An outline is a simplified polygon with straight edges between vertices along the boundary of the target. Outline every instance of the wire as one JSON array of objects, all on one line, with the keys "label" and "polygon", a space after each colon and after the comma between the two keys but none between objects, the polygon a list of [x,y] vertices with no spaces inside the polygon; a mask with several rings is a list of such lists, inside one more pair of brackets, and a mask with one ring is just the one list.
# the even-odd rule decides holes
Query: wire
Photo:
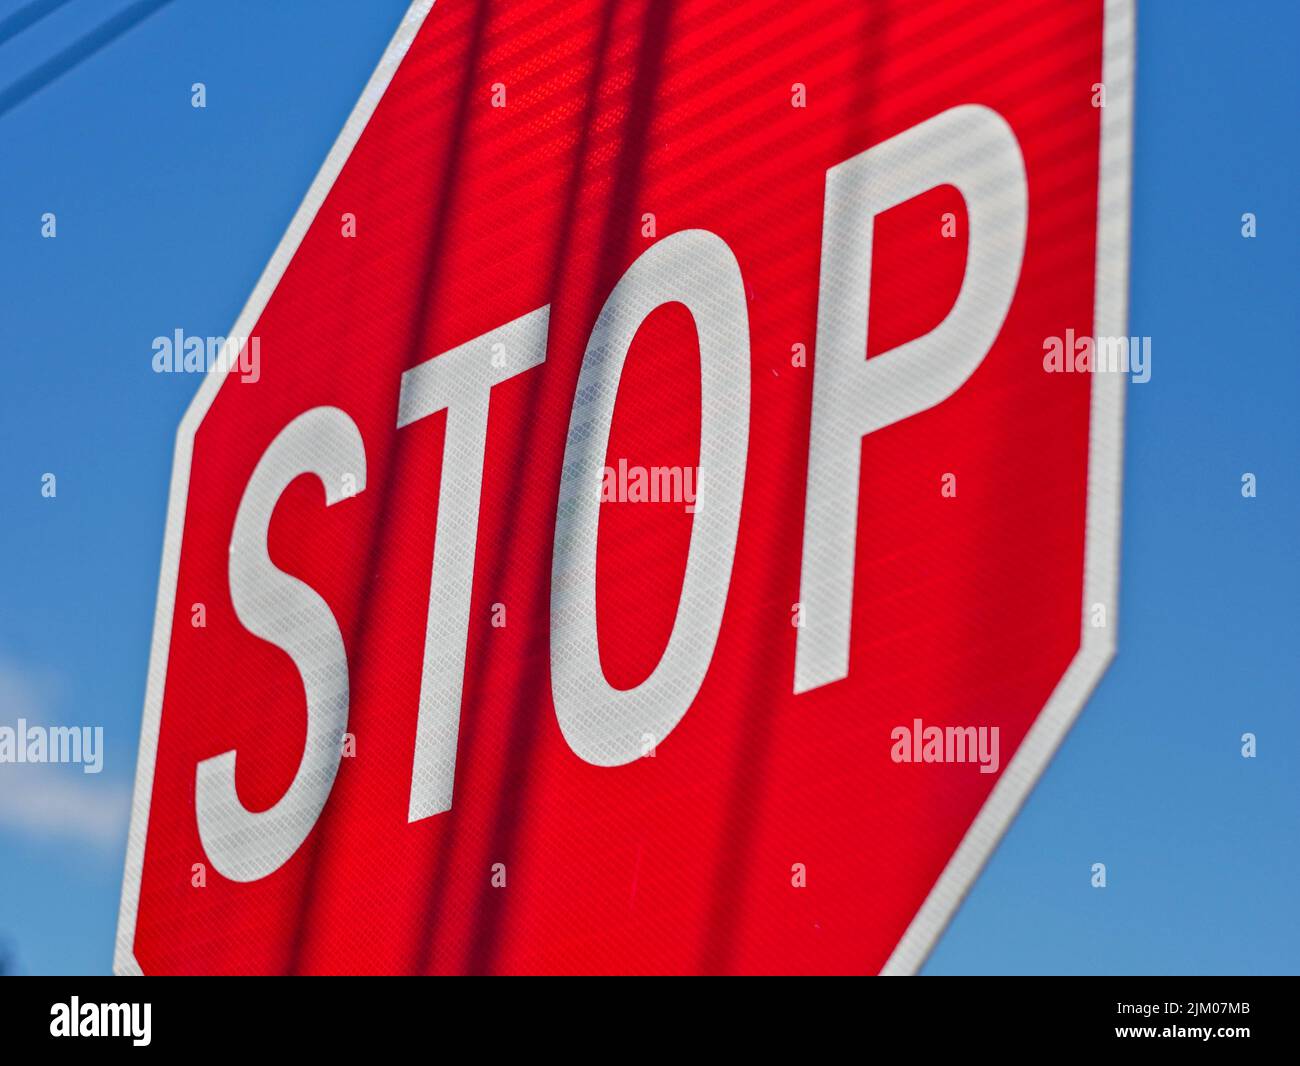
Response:
[{"label": "wire", "polygon": [[[168,4],[172,0],[139,0],[102,24],[0,92],[0,118],[4,115],[102,49]],[[0,24],[0,36],[7,31],[12,37],[67,0],[36,0]],[[0,44],[8,38],[0,37]]]},{"label": "wire", "polygon": [[0,22],[0,46],[47,15],[69,2],[69,0],[35,0]]}]

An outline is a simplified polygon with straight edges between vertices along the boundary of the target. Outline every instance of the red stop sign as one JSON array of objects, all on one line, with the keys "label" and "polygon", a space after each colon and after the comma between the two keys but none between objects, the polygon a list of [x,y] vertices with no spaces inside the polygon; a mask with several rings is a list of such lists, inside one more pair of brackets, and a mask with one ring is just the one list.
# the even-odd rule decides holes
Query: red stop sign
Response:
[{"label": "red stop sign", "polygon": [[1072,721],[1113,651],[1123,376],[1049,353],[1124,335],[1133,16],[1127,0],[1052,5],[1024,2],[487,4],[414,3],[179,429],[116,958],[119,972],[914,971]]}]

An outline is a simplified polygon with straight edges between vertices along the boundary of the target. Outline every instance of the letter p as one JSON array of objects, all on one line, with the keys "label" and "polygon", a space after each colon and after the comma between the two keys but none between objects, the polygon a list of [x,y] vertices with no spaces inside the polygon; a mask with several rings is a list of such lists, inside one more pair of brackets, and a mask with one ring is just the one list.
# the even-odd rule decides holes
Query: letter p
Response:
[{"label": "letter p", "polygon": [[[1027,229],[1027,181],[1022,154],[1012,129],[1000,115],[983,105],[962,105],[944,112],[827,170],[800,596],[805,608],[805,625],[798,630],[794,690],[799,694],[848,676],[862,442],[866,435],[937,405],[957,391],[980,365],[1000,332],[1019,279]],[[969,222],[967,265],[958,296],[948,316],[931,331],[871,359],[866,358],[874,220],[877,215],[942,184],[954,184],[965,200]]]}]

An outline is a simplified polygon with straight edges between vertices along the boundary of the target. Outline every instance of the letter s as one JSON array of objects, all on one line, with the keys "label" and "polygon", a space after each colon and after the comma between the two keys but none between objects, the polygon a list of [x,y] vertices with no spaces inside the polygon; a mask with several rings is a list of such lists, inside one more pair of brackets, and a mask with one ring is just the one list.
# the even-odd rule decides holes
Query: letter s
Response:
[{"label": "letter s", "polygon": [[356,424],[337,407],[316,407],[295,418],[270,444],[251,475],[238,508],[231,542],[229,581],[234,610],[245,628],[288,653],[302,679],[306,697],[307,733],[301,760],[290,787],[270,809],[256,812],[245,809],[236,792],[235,749],[198,762],[196,773],[196,815],[201,843],[213,866],[228,879],[242,883],[257,880],[275,871],[293,855],[312,829],[332,789],[341,756],[341,738],[347,727],[349,708],[349,675],[342,635],[330,607],[310,586],[275,567],[267,550],[269,520],[280,497],[291,482],[304,473],[315,474],[324,485],[327,507],[344,498],[345,475],[352,475],[359,493],[365,486],[365,450]]}]

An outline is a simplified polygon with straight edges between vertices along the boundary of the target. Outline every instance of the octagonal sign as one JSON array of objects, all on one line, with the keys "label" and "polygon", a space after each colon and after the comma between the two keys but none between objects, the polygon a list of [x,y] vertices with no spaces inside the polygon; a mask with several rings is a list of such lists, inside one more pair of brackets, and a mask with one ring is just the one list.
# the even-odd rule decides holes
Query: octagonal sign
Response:
[{"label": "octagonal sign", "polygon": [[116,956],[119,972],[914,972],[1055,749],[1113,653],[1124,376],[1133,13],[1126,0],[1058,5],[971,2],[488,4],[413,4],[185,417],[177,439]]}]

